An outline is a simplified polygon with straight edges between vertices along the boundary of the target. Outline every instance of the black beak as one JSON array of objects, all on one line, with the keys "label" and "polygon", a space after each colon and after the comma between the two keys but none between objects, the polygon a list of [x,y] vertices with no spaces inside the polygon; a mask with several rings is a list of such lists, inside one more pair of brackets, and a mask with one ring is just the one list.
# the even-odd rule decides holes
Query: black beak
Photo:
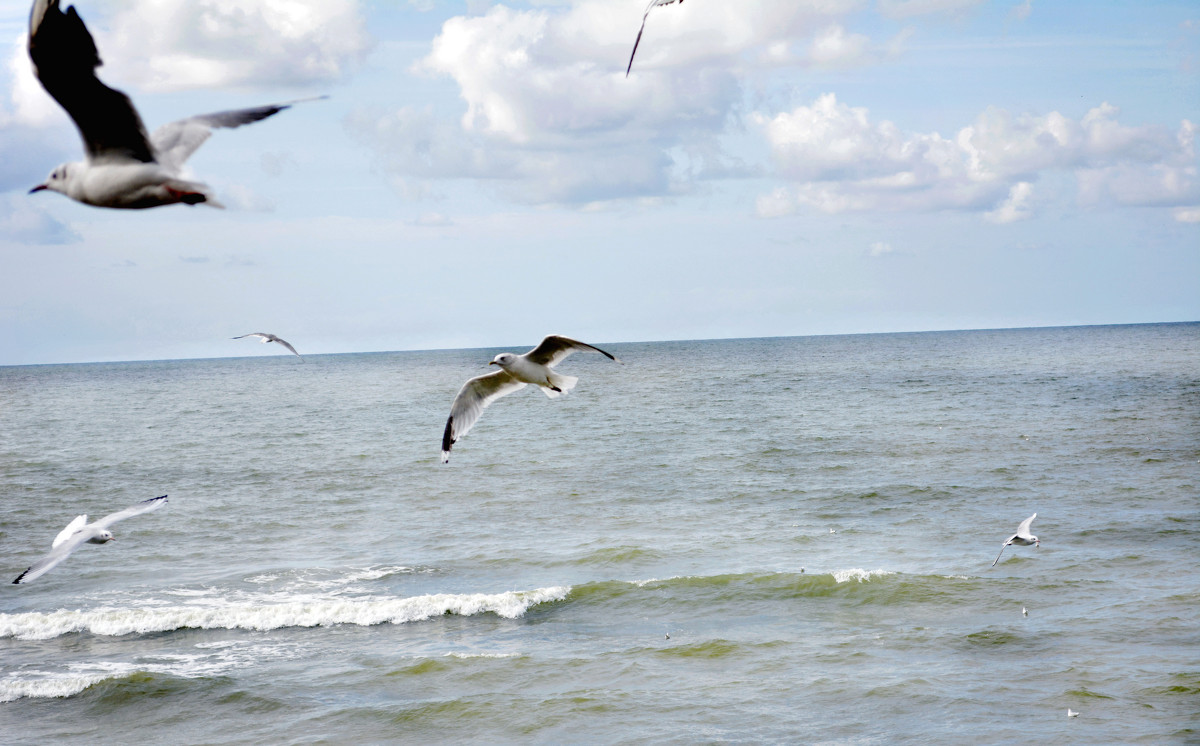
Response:
[{"label": "black beak", "polygon": [[34,187],[27,193],[31,194],[48,189],[47,185],[43,184]]}]

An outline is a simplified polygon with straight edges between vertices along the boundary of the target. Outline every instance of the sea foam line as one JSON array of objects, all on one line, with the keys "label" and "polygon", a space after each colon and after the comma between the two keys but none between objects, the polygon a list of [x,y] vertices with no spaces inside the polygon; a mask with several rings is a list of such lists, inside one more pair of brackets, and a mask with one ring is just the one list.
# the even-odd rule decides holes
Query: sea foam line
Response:
[{"label": "sea foam line", "polygon": [[266,604],[242,603],[217,606],[181,606],[130,608],[104,608],[92,610],[60,610],[48,613],[0,614],[0,636],[29,640],[49,639],[76,632],[107,636],[154,633],[186,628],[268,630],[286,627],[313,627],[346,624],[368,626],[386,623],[397,624],[425,620],[449,613],[464,616],[491,613],[511,619],[520,617],[531,607],[541,603],[564,600],[571,591],[569,585],[494,594],[435,594],[404,598],[322,599]]},{"label": "sea foam line", "polygon": [[894,572],[883,570],[876,570],[872,571],[856,568],[840,570],[831,573],[837,583],[840,584],[854,580],[860,583],[868,581],[875,577],[880,577],[894,575]]}]

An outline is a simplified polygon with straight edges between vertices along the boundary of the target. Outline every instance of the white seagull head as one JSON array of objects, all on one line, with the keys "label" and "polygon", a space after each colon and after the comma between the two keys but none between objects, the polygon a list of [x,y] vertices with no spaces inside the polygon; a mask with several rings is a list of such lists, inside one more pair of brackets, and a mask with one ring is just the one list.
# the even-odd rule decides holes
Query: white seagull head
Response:
[{"label": "white seagull head", "polygon": [[501,353],[494,358],[488,365],[496,365],[502,368],[506,368],[513,363],[517,356],[510,353]]}]

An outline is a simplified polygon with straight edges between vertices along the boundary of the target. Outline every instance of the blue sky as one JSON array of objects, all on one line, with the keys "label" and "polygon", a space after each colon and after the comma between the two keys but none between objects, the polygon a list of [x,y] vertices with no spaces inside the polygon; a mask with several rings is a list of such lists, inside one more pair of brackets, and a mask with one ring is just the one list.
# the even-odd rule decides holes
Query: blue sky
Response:
[{"label": "blue sky", "polygon": [[216,133],[189,163],[196,178],[212,185],[228,210],[179,206],[127,212],[89,208],[52,193],[26,194],[60,162],[81,159],[81,144],[67,117],[32,78],[23,44],[29,2],[0,3],[0,365],[287,353],[229,337],[252,331],[279,333],[304,353],[531,345],[550,332],[594,342],[1200,320],[1200,181],[1195,139],[1200,120],[1200,10],[1194,2],[1161,3],[946,0],[692,0],[652,10],[631,76],[623,72],[646,5],[640,0],[501,2],[261,0],[82,0],[75,4],[101,48],[103,80],[131,95],[149,128],[192,114],[328,94],[249,127]]}]

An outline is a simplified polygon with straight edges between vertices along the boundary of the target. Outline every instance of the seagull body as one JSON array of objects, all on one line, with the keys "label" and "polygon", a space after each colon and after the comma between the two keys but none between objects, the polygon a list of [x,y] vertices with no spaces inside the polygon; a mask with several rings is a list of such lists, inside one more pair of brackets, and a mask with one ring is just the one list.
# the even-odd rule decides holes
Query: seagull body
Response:
[{"label": "seagull body", "polygon": [[631,69],[633,60],[645,27],[649,13],[655,6],[664,6],[678,2],[682,5],[683,0],[651,0],[650,4],[648,5],[644,15],[642,24],[637,35],[631,56],[627,68],[626,77],[628,77]]},{"label": "seagull body", "polygon": [[33,188],[30,193],[45,190],[60,192],[74,200],[97,207],[139,209],[178,203],[192,204],[204,203],[220,207],[205,185],[182,176],[183,163],[208,139],[214,127],[232,128],[261,120],[291,106],[294,102],[194,116],[162,126],[150,136],[129,96],[100,82],[94,70],[102,64],[94,40],[73,6],[63,13],[57,0],[35,0],[31,11],[28,47],[34,70],[43,87],[70,115],[84,141],[86,160],[57,166],[44,183]]},{"label": "seagull body", "polygon": [[552,368],[576,350],[597,352],[619,363],[613,355],[591,345],[557,335],[546,336],[533,350],[521,355],[503,353],[496,356],[489,364],[498,366],[500,370],[470,379],[462,387],[454,400],[443,436],[441,455],[442,464],[448,462],[452,445],[467,433],[490,403],[529,384],[537,385],[551,399],[567,394],[577,383],[578,378],[555,373]]},{"label": "seagull body", "polygon": [[49,571],[84,543],[102,544],[115,540],[113,534],[107,530],[110,525],[135,515],[155,510],[167,501],[167,494],[140,502],[124,510],[109,515],[88,525],[86,514],[77,516],[57,535],[52,544],[52,551],[37,561],[11,583],[15,584],[28,583]]},{"label": "seagull body", "polygon": [[290,343],[283,339],[273,334],[267,333],[251,333],[231,338],[234,339],[240,339],[248,337],[256,337],[260,338],[260,342],[264,344],[274,342],[280,344],[298,357],[303,359]]},{"label": "seagull body", "polygon": [[1078,717],[1080,713],[1072,710],[1071,708],[1068,708],[1067,717],[1070,718]]},{"label": "seagull body", "polygon": [[1030,528],[1033,521],[1037,516],[1035,512],[1033,515],[1021,522],[1016,533],[1011,537],[1005,541],[996,559],[993,563],[992,568],[996,565],[1005,548],[1010,545],[1026,546],[1033,545],[1041,546],[1038,537],[1030,534]]}]

